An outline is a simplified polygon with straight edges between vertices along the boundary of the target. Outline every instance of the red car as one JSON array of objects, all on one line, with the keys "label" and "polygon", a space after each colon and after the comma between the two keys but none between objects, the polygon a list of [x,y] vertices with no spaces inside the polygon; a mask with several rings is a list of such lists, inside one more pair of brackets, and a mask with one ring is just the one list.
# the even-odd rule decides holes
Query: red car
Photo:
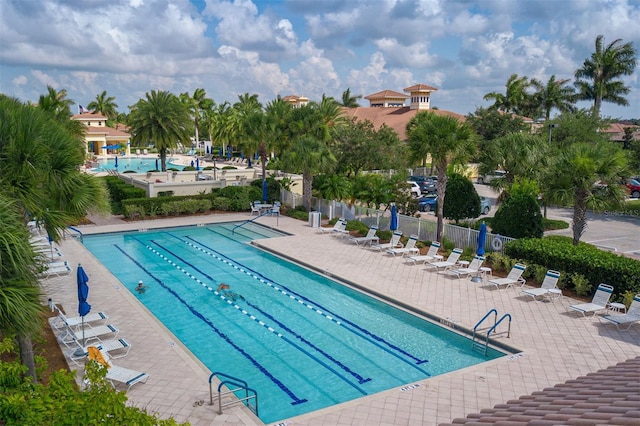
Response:
[{"label": "red car", "polygon": [[634,178],[629,178],[625,180],[625,185],[628,189],[631,197],[634,198],[640,198],[640,182],[638,179]]}]

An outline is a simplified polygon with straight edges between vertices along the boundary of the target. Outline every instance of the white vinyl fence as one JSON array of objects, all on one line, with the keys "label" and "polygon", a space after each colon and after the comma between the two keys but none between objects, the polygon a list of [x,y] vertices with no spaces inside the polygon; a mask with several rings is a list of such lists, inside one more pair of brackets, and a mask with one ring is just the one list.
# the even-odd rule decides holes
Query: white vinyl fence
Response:
[{"label": "white vinyl fence", "polygon": [[[312,198],[312,206],[311,211],[321,212],[322,216],[330,218],[343,217],[348,220],[358,220],[370,226],[375,225],[381,230],[388,230],[390,225],[390,211],[373,209],[360,206],[350,206],[343,202],[331,201],[316,198]],[[418,235],[420,241],[432,241],[436,240],[437,223],[434,221],[398,214],[398,229],[407,237],[412,234]],[[443,231],[443,236],[460,248],[471,247],[476,251],[479,231],[471,228],[467,228],[445,223]],[[485,241],[485,252],[501,252],[505,243],[515,239],[488,232]],[[283,191],[282,198],[282,203],[289,207],[294,208],[303,204],[303,199],[301,195]]]}]

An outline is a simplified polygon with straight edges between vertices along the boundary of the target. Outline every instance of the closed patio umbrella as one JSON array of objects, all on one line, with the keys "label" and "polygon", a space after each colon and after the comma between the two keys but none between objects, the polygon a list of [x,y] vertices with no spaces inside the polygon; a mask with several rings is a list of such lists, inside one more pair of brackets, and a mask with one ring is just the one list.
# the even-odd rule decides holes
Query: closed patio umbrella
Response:
[{"label": "closed patio umbrella", "polygon": [[262,182],[262,199],[263,203],[266,203],[268,199],[267,190],[267,183],[265,178]]},{"label": "closed patio umbrella", "polygon": [[118,157],[116,154],[115,159],[115,167],[117,170],[118,166]]},{"label": "closed patio umbrella", "polygon": [[[477,244],[477,249],[476,254],[479,256],[484,256],[485,252],[485,244],[486,240],[487,228],[486,223],[483,221],[480,227]],[[470,280],[473,282],[482,282],[480,275],[476,275]]]},{"label": "closed patio umbrella", "polygon": [[395,203],[391,203],[391,211],[390,230],[394,231],[398,229],[398,222],[397,209]]},{"label": "closed patio umbrella", "polygon": [[[78,303],[79,301],[78,309],[78,313],[82,320],[82,340],[81,344],[84,348],[85,341],[84,334],[84,316],[88,314],[91,309],[91,305],[87,301],[89,289],[88,284],[89,279],[81,264],[78,264],[77,271],[77,285]],[[84,352],[84,349],[80,347],[78,351]]]}]

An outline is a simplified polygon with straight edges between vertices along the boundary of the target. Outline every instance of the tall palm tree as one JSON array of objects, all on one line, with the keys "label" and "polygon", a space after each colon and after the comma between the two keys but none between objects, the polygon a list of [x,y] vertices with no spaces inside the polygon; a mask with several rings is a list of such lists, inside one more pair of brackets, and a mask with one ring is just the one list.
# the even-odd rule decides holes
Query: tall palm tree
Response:
[{"label": "tall palm tree", "polygon": [[354,108],[359,107],[358,100],[362,98],[362,95],[351,96],[351,92],[349,88],[343,92],[342,95],[342,100],[341,104],[343,107],[350,108]]},{"label": "tall palm tree", "polygon": [[192,117],[193,117],[195,130],[195,138],[196,144],[199,144],[200,139],[199,128],[200,130],[201,111],[208,109],[212,106],[213,100],[206,97],[206,91],[202,88],[196,88],[192,96],[187,92],[180,94],[180,100],[186,107]]},{"label": "tall palm tree", "polygon": [[[45,228],[54,241],[59,241],[69,222],[84,218],[89,211],[109,212],[107,191],[102,181],[91,175],[80,173],[79,167],[84,161],[84,150],[83,139],[73,132],[67,124],[61,122],[58,112],[54,110],[44,110],[25,105],[16,100],[0,95],[0,179],[0,196],[12,201],[11,207],[7,207],[7,213],[16,209],[25,230],[17,234],[0,232],[8,240],[23,240],[29,242],[25,224],[29,218],[37,218],[37,222]],[[26,250],[17,245],[13,249],[15,256],[21,255],[24,269],[12,269],[4,263],[12,258],[0,254],[0,285],[19,286],[26,282],[32,285],[37,282],[33,274],[38,259],[20,253]],[[19,340],[23,361],[34,372],[32,351],[29,334],[19,334]],[[14,324],[24,331],[31,326],[17,323],[23,319],[16,315]],[[7,299],[3,299],[6,308],[11,302]],[[36,308],[25,307],[27,313]],[[25,288],[30,295],[33,289]],[[0,210],[5,211],[4,205]]]},{"label": "tall palm tree", "polygon": [[573,101],[575,97],[575,90],[571,87],[566,86],[570,79],[555,80],[555,75],[552,75],[546,85],[535,79],[531,79],[531,84],[536,90],[534,97],[537,104],[541,107],[547,122],[550,118],[551,109],[556,108],[561,112],[572,112],[576,109]]},{"label": "tall palm tree", "polygon": [[489,108],[500,110],[498,111],[520,114],[523,107],[528,101],[529,94],[527,92],[528,87],[529,89],[531,83],[526,76],[519,77],[517,74],[512,74],[509,78],[506,84],[506,90],[505,94],[497,92],[492,92],[488,93],[484,96],[484,100],[494,100],[494,104]]},{"label": "tall palm tree", "polygon": [[223,156],[229,144],[236,139],[236,135],[234,133],[234,127],[232,126],[233,110],[229,102],[225,101],[224,103],[215,105],[210,109],[206,110],[205,116],[207,121],[208,128],[210,136],[214,145],[220,142],[222,149]]},{"label": "tall palm tree", "polygon": [[581,237],[586,228],[586,213],[588,208],[600,210],[613,204],[621,205],[625,195],[620,185],[602,185],[598,182],[616,182],[622,176],[627,165],[627,157],[623,150],[607,141],[574,143],[563,149],[555,156],[543,182],[546,195],[550,201],[562,206],[573,206],[573,218],[572,222],[573,244],[578,245]]},{"label": "tall palm tree", "polygon": [[47,95],[40,95],[38,103],[38,108],[51,113],[57,117],[55,118],[67,120],[71,115],[71,106],[76,103],[72,100],[67,98],[67,92],[65,88],[58,91],[51,86],[47,86]]},{"label": "tall palm tree", "polygon": [[604,35],[597,35],[595,42],[595,51],[590,58],[585,59],[582,67],[575,72],[576,81],[574,85],[578,88],[578,100],[594,100],[593,114],[600,117],[601,105],[603,101],[611,102],[618,105],[628,106],[629,102],[622,96],[629,93],[630,89],[619,77],[633,74],[636,64],[637,51],[631,42],[623,44],[621,39],[616,39],[604,48]]},{"label": "tall palm tree", "polygon": [[115,97],[108,96],[106,90],[100,94],[96,95],[96,99],[88,104],[87,108],[95,112],[99,112],[111,120],[115,120],[117,118],[118,114],[117,110],[118,106],[115,102]]},{"label": "tall palm tree", "polygon": [[[407,135],[412,148],[421,144],[427,147],[423,150],[430,153],[438,178],[436,187],[439,200],[445,200],[447,178],[446,171],[449,164],[465,164],[476,151],[475,135],[470,126],[453,117],[425,111],[417,113],[407,124]],[[441,241],[443,230],[443,202],[439,202],[437,206],[437,240]]]},{"label": "tall palm tree", "polygon": [[188,144],[190,140],[189,128],[191,120],[187,109],[176,95],[166,91],[152,91],[145,94],[146,99],[140,99],[131,109],[129,120],[132,136],[132,145],[140,147],[144,147],[150,142],[154,144],[160,155],[162,171],[166,171],[166,158],[169,151],[176,148],[178,143]]}]

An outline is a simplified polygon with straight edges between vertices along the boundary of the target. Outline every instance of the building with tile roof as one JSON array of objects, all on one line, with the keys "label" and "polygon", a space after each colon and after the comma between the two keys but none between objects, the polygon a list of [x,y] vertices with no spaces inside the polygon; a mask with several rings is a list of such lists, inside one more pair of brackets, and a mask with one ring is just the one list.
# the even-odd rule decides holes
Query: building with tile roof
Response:
[{"label": "building with tile roof", "polygon": [[86,128],[85,135],[86,150],[89,155],[100,155],[104,156],[118,153],[126,155],[130,155],[130,135],[126,130],[116,129],[106,126],[107,117],[99,113],[83,112],[82,113],[74,115],[71,118],[84,124]]}]

